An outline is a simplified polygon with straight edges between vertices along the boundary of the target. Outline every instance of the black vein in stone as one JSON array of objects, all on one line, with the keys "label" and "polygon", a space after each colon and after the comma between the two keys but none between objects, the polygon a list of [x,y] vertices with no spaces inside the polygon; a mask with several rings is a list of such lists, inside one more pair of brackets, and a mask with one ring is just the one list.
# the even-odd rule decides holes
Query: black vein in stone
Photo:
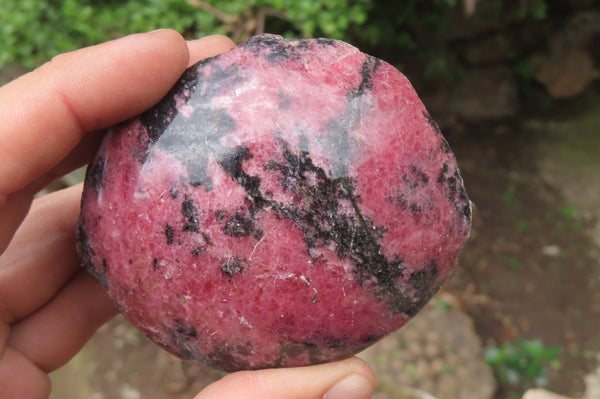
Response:
[{"label": "black vein in stone", "polygon": [[[178,82],[159,104],[141,116],[141,120],[148,132],[151,144],[155,143],[161,148],[178,159],[186,166],[191,186],[204,186],[208,192],[212,189],[212,181],[206,173],[208,161],[207,157],[209,153],[220,154],[231,150],[221,144],[221,139],[235,128],[235,123],[225,109],[213,108],[210,102],[216,97],[244,81],[244,68],[237,64],[232,64],[226,67],[222,67],[215,63],[211,64],[210,72],[199,72],[211,59],[201,61],[186,71]],[[193,110],[193,117],[188,119],[177,113],[177,98],[190,106]],[[193,96],[194,91],[199,94]],[[147,160],[147,155],[142,159]]]},{"label": "black vein in stone", "polygon": [[228,176],[232,178],[240,185],[244,188],[248,195],[247,199],[250,203],[249,209],[251,214],[255,214],[256,211],[265,207],[269,203],[263,197],[260,191],[260,178],[249,175],[244,171],[242,165],[245,160],[253,158],[246,146],[239,146],[222,153],[219,163]]},{"label": "black vein in stone", "polygon": [[[190,68],[185,72],[174,86],[160,102],[156,106],[142,114],[140,118],[147,130],[149,138],[152,142],[157,140],[177,115],[176,96],[185,96],[184,100],[187,101],[194,90],[198,80],[197,72],[195,68]],[[187,92],[187,96],[183,95]]]},{"label": "black vein in stone", "polygon": [[[291,220],[303,231],[309,254],[317,258],[319,247],[335,247],[339,258],[350,258],[356,267],[356,280],[362,284],[373,278],[377,280],[375,295],[386,299],[394,311],[411,314],[425,298],[418,295],[409,298],[397,288],[396,281],[404,273],[403,259],[397,256],[391,259],[386,258],[380,244],[384,232],[383,228],[374,225],[371,219],[362,214],[359,204],[360,200],[354,191],[355,183],[348,175],[348,164],[351,158],[352,143],[348,133],[359,125],[363,107],[361,99],[373,86],[372,78],[381,62],[377,58],[366,56],[360,72],[362,79],[358,86],[347,93],[346,110],[337,118],[330,120],[327,125],[328,133],[321,144],[326,148],[336,148],[336,156],[330,160],[333,172],[330,176],[310,159],[305,137],[300,142],[304,144],[295,154],[281,139],[282,159],[270,161],[265,167],[278,175],[283,189],[292,193],[297,199],[294,204],[283,204],[265,197],[260,190],[260,178],[246,173],[243,168],[243,162],[253,157],[248,148],[242,145],[231,149],[221,144],[221,139],[236,127],[225,109],[215,109],[208,106],[214,97],[244,80],[243,68],[235,64],[224,68],[214,65],[206,79],[198,69],[202,63],[187,71],[177,85],[157,107],[142,116],[142,121],[147,128],[150,139],[167,152],[178,158],[186,166],[191,184],[195,186],[203,185],[208,192],[212,189],[212,182],[206,171],[209,156],[214,156],[227,175],[246,191],[250,217],[244,214],[244,219],[233,216],[224,224],[225,233],[235,237],[253,235],[257,240],[262,233],[252,233],[252,227],[245,221],[267,207],[279,217]],[[184,201],[182,208],[186,229],[197,231],[197,212]],[[193,118],[188,119],[177,114],[176,96],[190,105],[194,113]],[[273,61],[283,59],[283,50],[288,44],[284,40],[279,47],[269,52]],[[281,40],[268,37],[250,46],[274,45]],[[452,188],[451,178],[442,173],[441,179]],[[309,44],[300,42],[294,51],[303,51]],[[225,274],[233,273],[235,268],[225,267]],[[203,95],[190,96],[195,91]]]},{"label": "black vein in stone", "polygon": [[86,173],[86,183],[90,185],[94,188],[97,193],[100,189],[104,187],[104,174],[106,163],[106,158],[104,154],[98,156],[96,160],[92,163],[89,166]]},{"label": "black vein in stone", "polygon": [[[260,190],[260,178],[248,175],[243,169],[243,162],[253,157],[247,147],[240,146],[229,152],[227,157],[218,162],[228,175],[245,189],[252,215],[256,215],[260,210],[267,208],[276,213],[277,217],[289,219],[303,231],[309,254],[317,259],[318,248],[329,247],[333,244],[340,259],[350,258],[355,265],[357,281],[362,284],[371,278],[376,278],[378,285],[374,295],[386,299],[393,310],[413,315],[429,298],[429,289],[421,294],[418,289],[409,297],[397,289],[396,282],[403,274],[405,267],[400,257],[386,258],[380,244],[384,231],[372,223],[371,219],[363,215],[360,209],[358,196],[354,192],[354,182],[349,176],[332,178],[321,168],[314,164],[307,151],[292,152],[286,142],[279,140],[283,155],[283,160],[266,163],[265,168],[278,174],[282,188],[294,194],[300,204],[285,204],[265,198]],[[230,236],[245,236],[250,234],[250,228],[239,221],[237,226],[226,225]],[[352,212],[340,210],[344,202],[349,202]],[[422,286],[424,279],[414,277],[412,281]],[[225,267],[224,273],[234,270],[229,267]],[[230,218],[228,223],[236,218]]]},{"label": "black vein in stone", "polygon": [[444,153],[450,153],[451,149],[447,141],[443,135],[439,126],[435,121],[427,112],[423,112],[423,115],[425,119],[430,125],[433,129],[435,133],[439,136],[441,141],[440,142],[439,149]]},{"label": "black vein in stone", "polygon": [[183,229],[184,231],[199,232],[200,230],[199,226],[198,211],[192,199],[186,196],[182,204],[182,215],[184,219],[185,223]]},{"label": "black vein in stone", "polygon": [[381,60],[371,56],[365,55],[365,60],[362,65],[361,70],[361,76],[362,80],[358,87],[350,91],[347,95],[350,99],[362,96],[364,95],[366,91],[371,90],[373,85],[372,78],[374,74],[378,68],[381,62]]}]

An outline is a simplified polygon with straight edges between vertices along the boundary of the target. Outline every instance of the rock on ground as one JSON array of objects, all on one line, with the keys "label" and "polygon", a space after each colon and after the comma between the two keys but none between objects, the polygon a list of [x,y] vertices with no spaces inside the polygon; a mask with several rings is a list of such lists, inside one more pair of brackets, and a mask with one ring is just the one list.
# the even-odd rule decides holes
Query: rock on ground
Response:
[{"label": "rock on ground", "polygon": [[525,394],[522,399],[568,399],[570,398],[564,396],[553,393],[544,389],[529,389]]},{"label": "rock on ground", "polygon": [[378,399],[401,399],[406,397],[404,391],[405,387],[410,387],[425,391],[442,398],[463,399],[489,399],[493,397],[496,385],[492,372],[483,359],[481,342],[474,330],[473,321],[459,309],[451,304],[453,299],[442,293],[434,298],[409,324],[399,331],[385,338],[376,345],[360,354],[375,370],[379,382]]}]

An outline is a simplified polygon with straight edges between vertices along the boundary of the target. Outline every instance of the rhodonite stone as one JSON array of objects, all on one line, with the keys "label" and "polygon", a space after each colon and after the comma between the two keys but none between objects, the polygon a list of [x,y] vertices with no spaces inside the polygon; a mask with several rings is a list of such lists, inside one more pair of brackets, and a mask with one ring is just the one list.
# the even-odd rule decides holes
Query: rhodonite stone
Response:
[{"label": "rhodonite stone", "polygon": [[187,361],[227,370],[306,365],[348,357],[402,326],[421,309],[451,273],[470,229],[471,209],[453,153],[406,78],[389,64],[364,54],[349,44],[329,39],[287,40],[271,35],[258,36],[224,54],[198,63],[187,71],[168,95],[153,109],[109,131],[88,170],[78,229],[78,249],[85,267],[103,285],[119,310],[151,339]]}]

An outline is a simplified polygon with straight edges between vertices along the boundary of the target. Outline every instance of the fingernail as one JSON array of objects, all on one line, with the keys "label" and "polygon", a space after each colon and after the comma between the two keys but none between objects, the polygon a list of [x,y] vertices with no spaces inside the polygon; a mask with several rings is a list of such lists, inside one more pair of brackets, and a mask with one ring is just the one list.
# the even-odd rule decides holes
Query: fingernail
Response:
[{"label": "fingernail", "polygon": [[325,393],[323,399],[370,399],[373,393],[373,387],[370,381],[364,376],[357,374],[352,374],[337,383]]}]

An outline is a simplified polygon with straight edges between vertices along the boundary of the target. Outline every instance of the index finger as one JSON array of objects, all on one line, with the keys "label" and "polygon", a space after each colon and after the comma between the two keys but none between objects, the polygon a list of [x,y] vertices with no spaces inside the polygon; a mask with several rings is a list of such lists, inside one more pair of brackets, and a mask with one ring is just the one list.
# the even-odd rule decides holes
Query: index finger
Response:
[{"label": "index finger", "polygon": [[176,31],[161,30],[144,34],[138,34],[58,56],[38,69],[0,88],[0,106],[3,116],[0,130],[0,206],[9,194],[16,192],[59,163],[80,140],[84,132],[99,129],[126,119],[139,113],[156,103],[172,86],[188,65],[189,53],[185,41]]}]

